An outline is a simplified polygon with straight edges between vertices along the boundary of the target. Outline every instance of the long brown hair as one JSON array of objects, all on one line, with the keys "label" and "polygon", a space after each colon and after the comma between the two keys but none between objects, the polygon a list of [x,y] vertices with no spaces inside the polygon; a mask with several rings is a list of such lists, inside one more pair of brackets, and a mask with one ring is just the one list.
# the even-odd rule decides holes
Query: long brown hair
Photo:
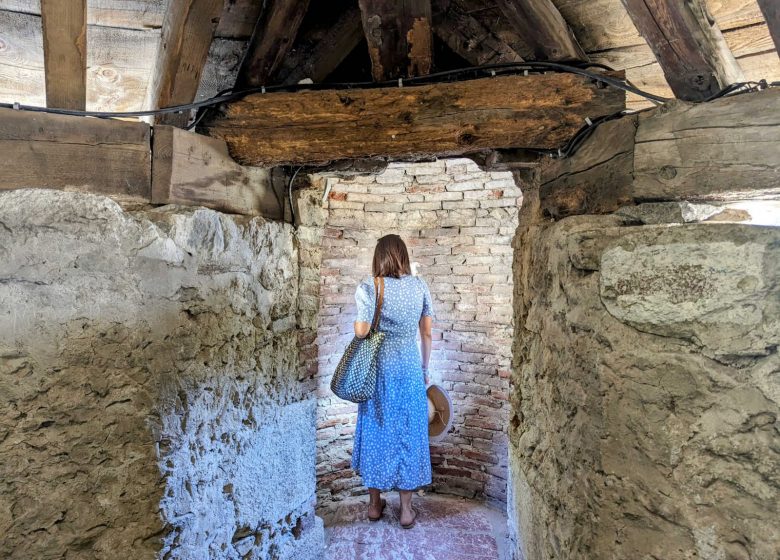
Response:
[{"label": "long brown hair", "polygon": [[398,278],[405,274],[411,274],[411,269],[408,251],[406,246],[402,239],[397,234],[391,234],[382,237],[378,241],[374,252],[372,268],[374,276],[389,277],[393,277]]}]

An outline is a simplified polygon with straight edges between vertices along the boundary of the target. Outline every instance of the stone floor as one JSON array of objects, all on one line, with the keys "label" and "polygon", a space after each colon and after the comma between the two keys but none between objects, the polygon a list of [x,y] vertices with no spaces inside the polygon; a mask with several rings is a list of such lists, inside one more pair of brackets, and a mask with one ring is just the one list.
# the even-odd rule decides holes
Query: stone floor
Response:
[{"label": "stone floor", "polygon": [[343,502],[325,518],[327,548],[324,560],[507,560],[507,536],[505,515],[480,503],[461,498],[437,495],[413,496],[413,504],[418,513],[416,526],[408,530],[402,529],[398,523],[399,511],[398,497],[395,493],[386,495],[388,503],[382,519],[377,522],[369,522],[366,515],[367,496]]}]

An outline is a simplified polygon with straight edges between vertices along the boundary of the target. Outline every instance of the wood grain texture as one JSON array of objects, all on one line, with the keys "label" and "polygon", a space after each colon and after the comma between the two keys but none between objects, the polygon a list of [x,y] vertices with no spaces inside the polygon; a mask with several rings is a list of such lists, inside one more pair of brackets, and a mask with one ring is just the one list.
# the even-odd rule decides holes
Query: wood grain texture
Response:
[{"label": "wood grain texture", "polygon": [[757,0],[760,8],[764,16],[767,25],[774,42],[776,50],[780,53],[780,3],[776,0]]},{"label": "wood grain texture", "polygon": [[215,32],[216,37],[231,39],[241,39],[246,40],[251,37],[255,25],[261,13],[264,4],[263,0],[225,0],[224,7],[220,20]]},{"label": "wood grain texture", "polygon": [[624,108],[624,95],[617,89],[596,87],[584,78],[563,74],[512,76],[412,87],[358,90],[314,91],[253,95],[228,105],[204,122],[204,128],[210,135],[225,139],[234,158],[245,165],[318,164],[335,160],[374,157],[420,157],[465,154],[489,148],[514,147],[557,148],[564,144],[582,125],[584,118],[610,114]]},{"label": "wood grain texture", "polygon": [[90,192],[148,201],[150,196],[151,182],[150,127],[143,123],[127,122],[0,109],[0,189],[33,188],[49,188]]},{"label": "wood grain texture", "polygon": [[257,87],[268,84],[269,77],[274,73],[293,44],[304,16],[308,8],[309,0],[268,0],[262,13],[257,21],[236,81],[236,87],[241,88]]},{"label": "wood grain texture", "polygon": [[[140,110],[144,104],[160,31],[153,30],[147,31],[89,25],[87,29],[87,41],[89,45],[87,61],[87,110],[111,111]],[[45,94],[41,22],[39,16],[0,11],[0,101],[7,102],[18,101],[25,104],[45,106]]]},{"label": "wood grain texture", "polygon": [[81,110],[85,110],[86,106],[87,29],[87,0],[41,0],[41,21],[43,33],[43,46],[47,107]]},{"label": "wood grain texture", "polygon": [[574,155],[565,159],[550,160],[544,163],[540,173],[540,208],[546,217],[557,219],[573,215],[610,213],[622,206],[632,202],[634,143],[637,125],[637,116],[629,116],[602,124]]},{"label": "wood grain texture", "polygon": [[744,79],[741,69],[731,53],[721,32],[710,16],[702,0],[690,0],[683,2],[676,0],[623,0],[631,18],[653,51],[672,90],[678,98],[693,101],[701,101],[716,93],[727,85]]},{"label": "wood grain texture", "polygon": [[493,34],[491,30],[483,26],[480,22],[470,15],[464,12],[460,6],[450,0],[433,0],[433,31],[439,37],[457,54],[474,66],[489,64],[511,62],[522,62],[523,58],[506,43]]},{"label": "wood grain texture", "polygon": [[[157,58],[149,88],[148,103],[149,107],[158,108],[190,103],[195,97],[214,32],[224,5],[224,0],[171,0],[163,24]],[[155,118],[155,122],[183,126],[188,122],[189,114],[166,114]]]},{"label": "wood grain texture", "polygon": [[509,20],[522,34],[525,40],[531,47],[534,53],[533,60],[548,60],[553,61],[576,60],[585,61],[589,59],[577,41],[567,23],[551,0],[497,0],[497,5]]},{"label": "wood grain texture", "polygon": [[[87,0],[87,25],[97,25],[111,27],[131,29],[157,29],[161,27],[167,0]],[[0,0],[0,10],[6,10],[35,15],[41,15],[40,0]]]},{"label": "wood grain texture", "polygon": [[780,90],[770,89],[765,91],[727,98],[704,104],[675,103],[670,107],[640,115],[636,138],[633,195],[636,200],[691,200],[739,198],[748,192],[752,198],[758,195],[780,195],[780,158]]},{"label": "wood grain texture", "polygon": [[431,25],[431,7],[430,0],[410,0],[403,2],[392,0],[359,0],[363,27],[372,64],[372,75],[375,81],[382,81],[402,77],[420,76],[429,74],[432,66],[433,43]]},{"label": "wood grain texture", "polygon": [[309,78],[316,83],[324,81],[358,45],[363,37],[363,31],[360,13],[358,6],[353,6],[348,9],[332,24],[328,24],[325,28],[317,27],[299,35],[293,47],[283,61],[274,77],[273,81],[288,84],[294,84],[305,78]]},{"label": "wood grain texture", "polygon": [[225,141],[188,132],[171,126],[159,125],[155,127],[151,200],[155,204],[179,204],[193,206],[203,206],[224,212],[252,215],[261,215],[278,220],[282,217],[282,209],[272,186],[270,170],[260,168],[243,168],[230,158]]}]

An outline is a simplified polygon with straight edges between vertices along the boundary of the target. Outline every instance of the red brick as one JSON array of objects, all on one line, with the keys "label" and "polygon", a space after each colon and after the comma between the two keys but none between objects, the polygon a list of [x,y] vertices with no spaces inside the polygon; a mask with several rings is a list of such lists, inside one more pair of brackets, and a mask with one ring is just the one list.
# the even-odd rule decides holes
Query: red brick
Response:
[{"label": "red brick", "polygon": [[342,201],[346,201],[347,199],[347,193],[345,192],[341,192],[331,191],[329,194],[329,199],[334,200]]}]

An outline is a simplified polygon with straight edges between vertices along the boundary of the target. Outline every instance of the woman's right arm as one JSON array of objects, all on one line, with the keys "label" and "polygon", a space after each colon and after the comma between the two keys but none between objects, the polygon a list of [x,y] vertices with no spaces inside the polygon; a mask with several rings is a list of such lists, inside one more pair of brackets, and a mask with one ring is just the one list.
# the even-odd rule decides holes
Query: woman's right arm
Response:
[{"label": "woman's right arm", "polygon": [[432,325],[433,321],[431,316],[423,316],[419,322],[419,327],[421,338],[422,367],[424,375],[424,381],[427,386],[428,383],[428,366],[430,358],[432,343]]}]

